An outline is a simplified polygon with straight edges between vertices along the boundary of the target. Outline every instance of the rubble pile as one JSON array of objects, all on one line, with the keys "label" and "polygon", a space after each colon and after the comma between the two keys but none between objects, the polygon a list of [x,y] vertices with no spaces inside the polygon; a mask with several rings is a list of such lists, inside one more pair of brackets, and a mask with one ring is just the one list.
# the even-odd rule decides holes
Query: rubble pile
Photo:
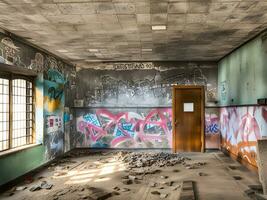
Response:
[{"label": "rubble pile", "polygon": [[185,163],[186,160],[191,160],[188,158],[184,157],[179,154],[175,153],[158,152],[151,152],[147,153],[141,152],[121,152],[117,154],[117,159],[125,163],[127,167],[131,169],[132,168],[151,167],[158,167],[173,166],[177,164]]}]

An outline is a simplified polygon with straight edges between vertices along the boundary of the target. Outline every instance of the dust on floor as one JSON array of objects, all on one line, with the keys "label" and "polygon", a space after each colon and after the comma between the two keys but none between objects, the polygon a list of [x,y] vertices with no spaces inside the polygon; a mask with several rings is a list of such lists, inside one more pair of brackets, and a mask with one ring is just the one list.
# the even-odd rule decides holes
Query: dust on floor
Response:
[{"label": "dust on floor", "polygon": [[15,199],[24,200],[32,199],[45,200],[105,199],[116,200],[155,200],[159,199],[174,200],[179,200],[184,184],[193,183],[194,189],[186,199],[192,199],[194,194],[198,200],[218,200],[223,199],[232,200],[246,200],[256,190],[261,190],[257,175],[226,156],[219,152],[213,153],[187,153],[177,154],[149,152],[121,152],[99,153],[86,153],[74,152],[52,164],[37,174],[33,177],[26,178],[26,180],[10,190],[0,195],[0,199],[15,200]]}]

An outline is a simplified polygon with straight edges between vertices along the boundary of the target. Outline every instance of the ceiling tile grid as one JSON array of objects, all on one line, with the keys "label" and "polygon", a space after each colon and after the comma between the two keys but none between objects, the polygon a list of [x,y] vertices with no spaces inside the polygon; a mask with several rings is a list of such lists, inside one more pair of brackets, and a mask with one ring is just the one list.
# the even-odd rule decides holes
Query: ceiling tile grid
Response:
[{"label": "ceiling tile grid", "polygon": [[[103,61],[210,61],[216,61],[267,27],[267,0],[11,0],[0,0],[0,27],[25,38],[29,41],[75,64],[82,66],[90,62]],[[156,26],[163,28],[163,30],[151,30]]]}]

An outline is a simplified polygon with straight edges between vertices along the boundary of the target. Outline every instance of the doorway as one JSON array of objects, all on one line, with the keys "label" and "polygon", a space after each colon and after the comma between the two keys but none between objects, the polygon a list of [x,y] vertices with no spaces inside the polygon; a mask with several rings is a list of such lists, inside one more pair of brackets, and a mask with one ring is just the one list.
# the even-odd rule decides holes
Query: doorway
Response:
[{"label": "doorway", "polygon": [[205,145],[204,138],[204,104],[205,100],[204,91],[204,86],[173,86],[173,98],[172,96],[173,104],[173,149],[174,152],[204,152]]}]

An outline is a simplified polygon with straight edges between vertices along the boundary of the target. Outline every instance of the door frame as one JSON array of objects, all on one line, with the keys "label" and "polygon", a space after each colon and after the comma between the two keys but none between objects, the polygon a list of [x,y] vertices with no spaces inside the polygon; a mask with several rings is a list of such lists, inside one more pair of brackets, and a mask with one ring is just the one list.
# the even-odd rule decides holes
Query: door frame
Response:
[{"label": "door frame", "polygon": [[176,138],[175,117],[175,106],[176,108],[175,93],[176,89],[200,89],[201,91],[201,152],[204,152],[205,150],[205,93],[204,86],[196,85],[174,85],[172,88],[172,128],[172,150],[175,154],[176,152]]}]

